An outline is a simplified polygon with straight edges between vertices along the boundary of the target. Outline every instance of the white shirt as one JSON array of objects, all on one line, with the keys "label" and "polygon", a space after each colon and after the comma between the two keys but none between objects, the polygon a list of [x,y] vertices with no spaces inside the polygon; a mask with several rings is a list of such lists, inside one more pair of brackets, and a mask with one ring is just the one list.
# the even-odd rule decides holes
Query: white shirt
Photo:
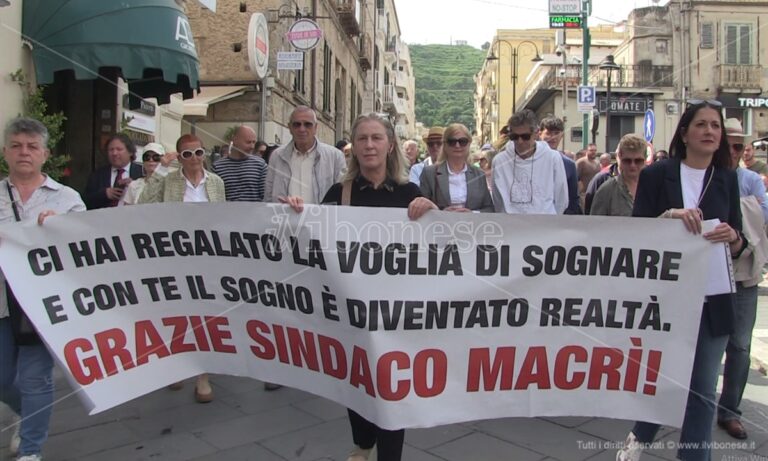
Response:
[{"label": "white shirt", "polygon": [[446,162],[447,169],[449,173],[449,193],[451,205],[458,205],[465,206],[467,199],[467,188],[466,175],[467,167],[465,163],[463,169],[458,172],[453,172],[448,164]]},{"label": "white shirt", "polygon": [[[11,188],[18,211],[22,222],[36,221],[41,211],[52,210],[60,215],[72,212],[86,211],[86,208],[79,194],[74,190],[57,182],[47,176],[45,182],[33,192],[25,204],[21,202],[18,191],[11,182]],[[7,177],[0,182],[0,224],[5,225],[15,222],[12,204],[6,184],[10,181]],[[7,300],[5,294],[5,277],[0,270],[0,319],[8,316]]]},{"label": "white shirt", "polygon": [[305,203],[318,203],[323,197],[314,197],[313,190],[313,172],[315,153],[317,143],[306,153],[302,153],[295,148],[291,154],[290,165],[291,176],[289,184],[289,195],[302,197]]},{"label": "white shirt", "polygon": [[681,163],[680,175],[683,199],[685,208],[699,208],[699,201],[704,185],[704,180],[707,169],[695,169]]},{"label": "white shirt", "polygon": [[431,157],[427,155],[427,158],[423,161],[413,165],[410,170],[409,175],[409,181],[417,185],[420,185],[420,178],[425,166],[429,166],[433,164]]},{"label": "white shirt", "polygon": [[117,168],[113,166],[111,169],[111,173],[110,186],[108,187],[113,187],[114,184],[117,177],[118,171],[118,169],[122,169],[123,173],[122,178],[126,178],[130,177],[130,163],[128,163],[128,164],[122,167]]},{"label": "white shirt", "polygon": [[186,186],[184,194],[183,202],[190,202],[194,203],[203,202],[209,202],[209,200],[205,186],[208,175],[207,171],[204,170],[204,174],[203,178],[197,186],[194,186],[184,175]]}]

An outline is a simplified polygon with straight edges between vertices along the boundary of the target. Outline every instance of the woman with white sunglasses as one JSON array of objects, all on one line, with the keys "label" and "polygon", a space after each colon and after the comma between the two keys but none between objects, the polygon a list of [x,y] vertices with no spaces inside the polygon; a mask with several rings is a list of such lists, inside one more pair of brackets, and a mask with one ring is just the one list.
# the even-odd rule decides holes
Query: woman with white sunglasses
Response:
[{"label": "woman with white sunglasses", "polygon": [[[225,202],[225,187],[222,179],[214,173],[206,171],[204,165],[206,154],[200,139],[191,134],[185,134],[179,138],[176,144],[179,162],[181,167],[165,176],[153,175],[146,179],[147,183],[144,190],[139,198],[139,203],[182,202]],[[207,374],[198,375],[195,390],[195,398],[198,403],[210,403],[213,399],[213,391],[210,385]],[[181,383],[175,383],[169,387],[175,391],[181,388]]]}]

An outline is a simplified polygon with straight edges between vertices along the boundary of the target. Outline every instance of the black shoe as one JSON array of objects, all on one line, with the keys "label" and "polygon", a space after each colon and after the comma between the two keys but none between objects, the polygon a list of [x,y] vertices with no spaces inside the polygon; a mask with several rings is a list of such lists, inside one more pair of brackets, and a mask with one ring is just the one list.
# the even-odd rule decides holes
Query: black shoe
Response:
[{"label": "black shoe", "polygon": [[274,383],[268,382],[264,382],[264,390],[267,391],[272,391],[277,390],[283,387],[282,385]]}]

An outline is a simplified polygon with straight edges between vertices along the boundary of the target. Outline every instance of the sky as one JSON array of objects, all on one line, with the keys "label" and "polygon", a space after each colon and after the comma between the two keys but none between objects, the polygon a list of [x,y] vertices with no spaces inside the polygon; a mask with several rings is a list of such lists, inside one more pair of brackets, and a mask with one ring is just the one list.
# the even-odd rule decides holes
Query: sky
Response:
[{"label": "sky", "polygon": [[[497,29],[548,28],[548,0],[394,0],[403,41],[410,44],[449,44],[458,40],[466,40],[470,46],[480,48],[483,43],[491,41]],[[592,13],[587,24],[614,23],[627,19],[629,13],[632,9],[650,6],[654,4],[652,0],[592,0]],[[660,5],[666,4],[668,0],[661,0]]]}]

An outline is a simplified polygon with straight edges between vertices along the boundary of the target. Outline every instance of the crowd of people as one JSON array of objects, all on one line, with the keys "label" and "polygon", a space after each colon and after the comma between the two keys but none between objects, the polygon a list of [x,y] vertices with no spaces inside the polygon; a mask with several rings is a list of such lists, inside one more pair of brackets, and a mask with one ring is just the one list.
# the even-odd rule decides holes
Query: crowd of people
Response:
[{"label": "crowd of people", "polygon": [[[377,114],[360,115],[351,127],[351,138],[330,146],[317,139],[318,116],[310,107],[295,107],[287,125],[293,139],[283,146],[267,146],[248,125],[237,128],[225,155],[211,163],[203,142],[192,133],[180,136],[172,153],[156,142],[145,145],[138,164],[136,146],[126,135],[116,134],[105,143],[109,165],[92,172],[83,196],[43,174],[42,167],[49,155],[47,130],[39,121],[23,118],[13,120],[5,130],[3,151],[10,170],[0,193],[0,223],[35,220],[41,225],[50,215],[102,208],[162,202],[221,202],[225,201],[280,202],[301,213],[305,204],[407,208],[408,219],[416,219],[431,211],[525,214],[631,216],[679,219],[690,233],[717,244],[726,243],[734,260],[737,293],[706,297],[702,312],[679,454],[682,460],[708,460],[712,418],[734,438],[747,438],[739,408],[749,366],[749,351],[762,267],[768,259],[766,188],[760,175],[768,175],[768,165],[755,158],[737,119],[725,120],[716,101],[689,104],[677,127],[668,152],[659,150],[649,160],[647,142],[633,133],[621,137],[614,162],[610,154],[599,155],[593,143],[576,155],[559,149],[565,128],[563,121],[551,115],[540,121],[527,109],[511,115],[500,140],[471,153],[472,137],[468,127],[458,123],[430,128],[423,137],[426,154],[420,162],[418,140],[399,142],[391,123]],[[10,449],[22,461],[38,461],[47,435],[53,397],[52,359],[5,283],[6,296],[0,296],[0,397],[20,418]],[[385,430],[349,409],[354,448],[347,461],[366,461],[375,445],[379,461],[400,461],[402,454],[404,430]],[[660,428],[656,424],[637,422],[616,460],[636,461]],[[212,402],[214,393],[206,374],[196,378],[194,396],[198,403]],[[725,353],[724,389],[718,405],[715,401],[718,367]],[[721,221],[712,231],[702,233],[702,221],[717,218]],[[278,384],[265,383],[265,390],[280,389]],[[169,387],[180,390],[182,382]]]}]

